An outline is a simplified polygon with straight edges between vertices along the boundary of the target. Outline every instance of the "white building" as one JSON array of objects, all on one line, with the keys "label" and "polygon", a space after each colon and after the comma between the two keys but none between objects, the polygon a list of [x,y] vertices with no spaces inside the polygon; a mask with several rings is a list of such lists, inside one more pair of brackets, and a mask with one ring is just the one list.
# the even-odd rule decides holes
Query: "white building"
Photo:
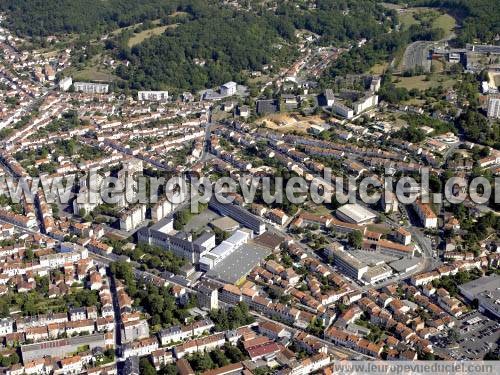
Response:
[{"label": "white building", "polygon": [[368,270],[368,266],[355,257],[349,253],[343,250],[339,249],[332,249],[333,256],[334,260],[334,264],[344,272],[348,276],[357,280],[361,278]]},{"label": "white building", "polygon": [[392,269],[388,266],[384,264],[380,264],[382,265],[378,265],[371,267],[363,274],[362,279],[368,283],[370,284],[374,284],[382,280],[389,278],[392,274]]},{"label": "white building", "polygon": [[370,91],[376,93],[378,92],[381,86],[381,78],[379,77],[373,77],[370,87]]},{"label": "white building", "polygon": [[146,209],[146,205],[140,204],[125,211],[120,217],[120,229],[122,230],[129,231],[135,229],[139,224],[145,220]]},{"label": "white building", "polygon": [[173,211],[174,207],[172,203],[171,203],[168,199],[164,198],[160,200],[151,208],[152,221],[157,222],[168,215],[169,213]]},{"label": "white building", "polygon": [[74,83],[75,91],[79,92],[83,92],[89,94],[101,94],[108,93],[109,89],[109,85],[108,84],[104,84],[85,82],[76,82]]},{"label": "white building", "polygon": [[74,251],[51,254],[41,255],[39,258],[40,266],[45,267],[50,269],[59,268],[63,267],[65,263],[70,263],[72,264],[80,260],[88,258],[88,249],[81,247]]},{"label": "white building", "polygon": [[122,354],[125,359],[131,357],[136,356],[140,357],[141,356],[145,356],[150,354],[154,351],[158,349],[158,340],[154,337],[150,337],[136,341],[123,345],[123,349]]},{"label": "white building", "polygon": [[246,230],[236,230],[233,235],[213,249],[212,251],[205,254],[200,258],[200,267],[202,271],[208,271],[214,267],[224,259],[231,254],[238,248],[247,242],[251,237],[251,232]]},{"label": "white building", "polygon": [[141,101],[152,101],[163,102],[167,101],[169,97],[168,95],[168,91],[139,91],[138,94],[138,100]]},{"label": "white building", "polygon": [[404,228],[402,227],[398,227],[394,233],[395,240],[401,243],[406,246],[408,246],[411,242],[411,233]]},{"label": "white building", "polygon": [[217,309],[219,308],[218,301],[218,289],[209,285],[201,283],[197,287],[197,303],[200,308],[204,308],[210,310]]},{"label": "white building", "polygon": [[14,321],[10,318],[4,318],[0,320],[0,336],[4,336],[8,334],[13,333],[13,323]]},{"label": "white building", "polygon": [[338,102],[334,102],[332,105],[332,111],[333,111],[337,114],[347,119],[351,119],[354,117],[354,113],[353,109],[350,108],[343,104]]},{"label": "white building", "polygon": [[60,90],[64,91],[68,91],[71,86],[73,82],[71,77],[67,77],[60,80],[59,85]]},{"label": "white building", "polygon": [[353,104],[354,108],[354,113],[359,114],[364,111],[377,105],[378,103],[378,95],[375,95],[369,94],[361,98]]},{"label": "white building", "polygon": [[437,228],[437,217],[436,215],[428,204],[425,204],[420,201],[414,201],[413,206],[422,223],[425,228]]},{"label": "white building", "polygon": [[326,104],[328,107],[332,107],[335,101],[335,96],[334,98],[333,90],[331,89],[326,89],[324,94],[326,102]]},{"label": "white building", "polygon": [[220,87],[220,91],[222,96],[231,96],[235,94],[236,94],[237,89],[237,85],[236,83],[231,81],[226,83]]},{"label": "white building", "polygon": [[398,210],[398,200],[396,196],[393,192],[386,190],[384,194],[382,196],[382,200],[381,200],[384,211],[387,215],[387,213],[397,212]]},{"label": "white building", "polygon": [[346,204],[340,207],[336,210],[336,214],[341,220],[359,225],[365,224],[373,222],[377,215],[368,210],[362,206],[358,204],[354,203],[355,204]]}]

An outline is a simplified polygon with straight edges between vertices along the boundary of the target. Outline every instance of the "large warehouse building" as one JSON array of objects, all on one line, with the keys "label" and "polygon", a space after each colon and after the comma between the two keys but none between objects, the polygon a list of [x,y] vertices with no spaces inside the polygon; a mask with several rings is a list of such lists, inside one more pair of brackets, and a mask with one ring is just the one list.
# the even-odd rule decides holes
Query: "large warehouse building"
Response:
[{"label": "large warehouse building", "polygon": [[336,214],[339,219],[345,221],[359,225],[367,224],[373,222],[377,216],[377,215],[373,213],[367,209],[358,204],[345,204],[336,210]]}]

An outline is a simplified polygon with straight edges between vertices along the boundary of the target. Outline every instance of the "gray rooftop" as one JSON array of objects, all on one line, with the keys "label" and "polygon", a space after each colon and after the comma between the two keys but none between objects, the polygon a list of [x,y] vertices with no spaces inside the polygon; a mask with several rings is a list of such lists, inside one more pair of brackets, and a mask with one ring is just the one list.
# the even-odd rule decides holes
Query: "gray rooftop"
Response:
[{"label": "gray rooftop", "polygon": [[262,247],[252,243],[248,243],[241,246],[223,260],[207,273],[208,277],[233,284],[249,273],[253,268],[259,264],[261,260],[267,257],[271,253],[270,249]]},{"label": "gray rooftop", "polygon": [[419,264],[420,260],[419,258],[402,258],[402,259],[392,262],[389,264],[397,273],[403,272],[407,269],[418,264]]}]

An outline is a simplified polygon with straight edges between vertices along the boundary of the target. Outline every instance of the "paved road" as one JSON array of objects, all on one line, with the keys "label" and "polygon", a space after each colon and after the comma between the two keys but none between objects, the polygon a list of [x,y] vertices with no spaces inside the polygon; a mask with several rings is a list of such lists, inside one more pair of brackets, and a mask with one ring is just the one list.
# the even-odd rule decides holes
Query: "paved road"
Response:
[{"label": "paved road", "polygon": [[406,49],[403,58],[403,71],[414,69],[418,67],[422,67],[424,72],[430,72],[431,66],[431,61],[429,58],[429,47],[433,42],[417,41],[410,44]]}]

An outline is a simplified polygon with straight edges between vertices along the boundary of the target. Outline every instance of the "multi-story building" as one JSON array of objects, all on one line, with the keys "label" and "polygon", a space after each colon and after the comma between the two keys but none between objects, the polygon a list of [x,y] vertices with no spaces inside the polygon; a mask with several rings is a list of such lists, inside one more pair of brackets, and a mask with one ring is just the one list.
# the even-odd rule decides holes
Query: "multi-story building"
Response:
[{"label": "multi-story building", "polygon": [[154,337],[149,337],[140,340],[125,344],[122,348],[122,357],[127,358],[137,356],[139,357],[149,355],[154,351],[158,349],[158,340]]},{"label": "multi-story building", "polygon": [[121,336],[122,343],[131,342],[137,340],[143,339],[149,337],[149,326],[146,320],[142,319],[137,320],[129,321],[122,323]]},{"label": "multi-story building", "polygon": [[227,82],[220,87],[220,91],[222,96],[232,96],[232,95],[236,94],[237,88],[237,84],[234,82]]},{"label": "multi-story building", "polygon": [[151,245],[158,246],[166,250],[172,251],[176,255],[184,258],[188,260],[192,263],[198,263],[201,255],[208,250],[203,246],[191,241],[187,238],[170,234],[173,230],[173,215],[169,215],[161,220],[153,226],[146,228],[142,228],[137,232],[138,242],[143,242]]},{"label": "multi-story building", "polygon": [[347,119],[351,119],[354,117],[354,113],[353,109],[350,108],[343,104],[339,102],[334,102],[332,105],[332,111],[341,116]]},{"label": "multi-story building", "polygon": [[200,259],[200,267],[202,271],[207,271],[211,269],[226,258],[241,246],[247,242],[251,237],[251,231],[244,229],[235,231],[232,236],[225,240],[210,252],[204,254]]},{"label": "multi-story building", "polygon": [[437,216],[431,208],[429,204],[422,203],[419,199],[413,203],[413,206],[422,223],[425,228],[437,228]]},{"label": "multi-story building", "polygon": [[354,103],[353,104],[355,114],[359,114],[364,111],[377,105],[378,103],[378,95],[374,95],[370,93],[369,93]]},{"label": "multi-story building", "polygon": [[332,107],[335,101],[335,96],[334,98],[333,90],[331,89],[326,89],[324,95],[326,101],[326,105],[329,107]]},{"label": "multi-story building", "polygon": [[75,82],[74,85],[75,91],[79,92],[83,92],[89,94],[103,94],[108,93],[109,89],[109,85],[108,84],[104,84],[85,82]]},{"label": "multi-story building", "polygon": [[282,210],[278,209],[271,209],[267,214],[268,218],[273,222],[281,226],[285,224],[288,219],[288,216]]},{"label": "multi-story building", "polygon": [[59,268],[63,267],[65,263],[70,263],[72,264],[80,260],[88,258],[88,250],[85,248],[80,246],[79,248],[74,251],[64,252],[52,254],[41,255],[39,258],[40,266],[45,267],[50,269]]},{"label": "multi-story building", "polygon": [[209,310],[218,309],[218,290],[216,286],[213,286],[207,283],[200,283],[197,287],[197,300],[199,308],[204,308]]},{"label": "multi-story building", "polygon": [[157,222],[159,221],[165,217],[174,210],[174,205],[165,197],[163,198],[158,200],[159,201],[152,206],[151,210],[152,221]]},{"label": "multi-story building", "polygon": [[146,205],[142,204],[138,204],[124,211],[120,216],[120,229],[125,231],[129,231],[134,229],[141,223],[145,220],[146,209]]},{"label": "multi-story building", "polygon": [[243,208],[237,205],[230,203],[222,203],[218,202],[216,198],[212,196],[212,198],[209,202],[209,207],[214,210],[218,211],[220,214],[228,216],[237,221],[241,224],[253,230],[255,234],[259,235],[265,232],[265,223],[259,218],[247,211]]},{"label": "multi-story building", "polygon": [[411,233],[403,227],[400,227],[395,230],[394,235],[395,240],[404,245],[407,246],[411,243]]},{"label": "multi-story building", "polygon": [[64,91],[68,91],[73,83],[72,78],[70,77],[65,77],[59,81],[59,86],[60,90]]},{"label": "multi-story building", "polygon": [[163,102],[167,101],[169,97],[168,92],[169,91],[139,91],[138,94],[138,100],[141,101],[150,101]]},{"label": "multi-story building", "polygon": [[337,249],[332,249],[333,256],[335,265],[339,267],[346,275],[355,279],[361,279],[364,273],[368,271],[368,266],[347,252],[343,250]]},{"label": "multi-story building", "polygon": [[0,320],[0,336],[4,336],[13,332],[13,327],[14,321],[10,318],[4,318]]},{"label": "multi-story building", "polygon": [[389,191],[385,191],[385,192],[382,196],[381,202],[383,207],[384,211],[386,214],[399,211],[398,210],[398,204],[399,204],[396,196],[393,192]]}]

